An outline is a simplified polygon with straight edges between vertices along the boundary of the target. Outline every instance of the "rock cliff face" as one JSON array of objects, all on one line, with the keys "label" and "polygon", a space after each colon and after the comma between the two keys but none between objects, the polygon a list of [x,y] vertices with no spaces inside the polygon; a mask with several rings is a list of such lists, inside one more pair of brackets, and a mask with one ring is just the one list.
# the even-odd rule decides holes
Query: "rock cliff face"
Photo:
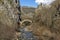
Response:
[{"label": "rock cliff face", "polygon": [[14,39],[15,40],[14,38],[16,37],[15,32],[15,28],[17,27],[17,23],[16,25],[18,16],[17,13],[19,12],[17,8],[18,4],[18,1],[20,0],[0,0],[0,40],[10,40]]}]

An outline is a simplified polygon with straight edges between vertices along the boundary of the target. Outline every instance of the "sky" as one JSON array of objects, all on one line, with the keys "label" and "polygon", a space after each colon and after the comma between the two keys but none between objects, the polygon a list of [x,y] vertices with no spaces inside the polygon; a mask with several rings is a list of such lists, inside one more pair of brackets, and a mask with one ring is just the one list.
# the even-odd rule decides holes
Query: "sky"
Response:
[{"label": "sky", "polygon": [[37,5],[39,5],[41,3],[45,4],[49,4],[53,1],[55,0],[20,0],[20,5],[23,6],[35,7],[37,7]]},{"label": "sky", "polygon": [[20,0],[20,5],[22,6],[26,6],[37,7],[37,3],[35,3],[35,0]]}]

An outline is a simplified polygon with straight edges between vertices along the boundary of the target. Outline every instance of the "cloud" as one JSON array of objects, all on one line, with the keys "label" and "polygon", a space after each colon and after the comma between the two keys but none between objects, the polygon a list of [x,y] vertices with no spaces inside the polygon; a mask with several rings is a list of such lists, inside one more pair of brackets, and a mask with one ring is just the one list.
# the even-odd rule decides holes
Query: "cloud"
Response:
[{"label": "cloud", "polygon": [[49,4],[55,0],[36,0],[34,1],[38,4],[42,3],[45,4]]}]

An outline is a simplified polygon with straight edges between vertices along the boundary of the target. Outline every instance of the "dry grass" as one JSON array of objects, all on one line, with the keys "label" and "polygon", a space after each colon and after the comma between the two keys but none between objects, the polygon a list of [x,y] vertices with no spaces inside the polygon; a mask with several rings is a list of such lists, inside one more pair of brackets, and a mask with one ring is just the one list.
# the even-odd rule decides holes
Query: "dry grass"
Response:
[{"label": "dry grass", "polygon": [[[54,29],[52,25],[51,29],[49,25],[48,27],[44,21],[43,23],[40,17],[41,16],[36,15],[38,16],[35,16],[34,21],[32,25],[32,30],[35,36],[37,36],[38,40],[60,40],[60,32],[59,34],[60,31],[56,29]],[[37,18],[36,19],[36,17],[37,17]]]},{"label": "dry grass", "polygon": [[14,26],[13,28],[13,26],[11,27],[0,22],[0,40],[11,40],[15,38],[16,36],[15,32],[16,33]]}]

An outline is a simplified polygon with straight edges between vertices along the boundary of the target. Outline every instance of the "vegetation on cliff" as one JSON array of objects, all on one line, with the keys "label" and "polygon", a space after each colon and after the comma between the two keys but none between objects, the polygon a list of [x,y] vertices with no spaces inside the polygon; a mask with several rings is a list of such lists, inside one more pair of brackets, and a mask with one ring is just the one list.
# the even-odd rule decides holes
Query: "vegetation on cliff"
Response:
[{"label": "vegetation on cliff", "polygon": [[[15,40],[16,38],[16,31],[15,30],[17,26],[17,22],[16,24],[17,21],[16,20],[17,16],[15,14],[17,13],[14,13],[18,11],[14,11],[18,9],[14,8],[14,5],[16,4],[9,4],[14,2],[15,1],[11,0],[0,0],[0,40],[13,40],[14,39]],[[9,3],[9,2],[10,2],[11,3]],[[13,6],[12,7],[12,5],[13,5]]]}]

